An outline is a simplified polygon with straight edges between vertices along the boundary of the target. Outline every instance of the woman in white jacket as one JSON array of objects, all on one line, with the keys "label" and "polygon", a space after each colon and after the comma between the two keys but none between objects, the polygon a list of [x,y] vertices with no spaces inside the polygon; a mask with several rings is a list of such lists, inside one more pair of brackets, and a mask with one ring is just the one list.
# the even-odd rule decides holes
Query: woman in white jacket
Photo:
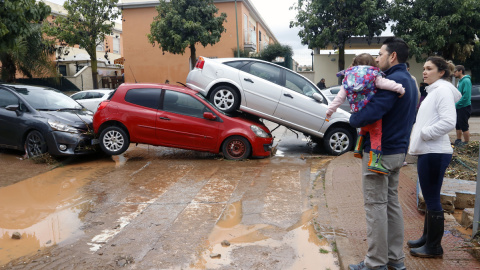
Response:
[{"label": "woman in white jacket", "polygon": [[445,80],[450,76],[448,64],[442,57],[435,56],[428,58],[424,66],[423,76],[424,82],[428,84],[426,90],[428,94],[419,108],[415,124],[412,131],[409,149],[409,155],[418,155],[417,170],[421,188],[427,208],[423,234],[418,240],[407,241],[411,255],[419,257],[443,257],[443,251],[441,241],[444,231],[444,215],[440,200],[440,192],[445,171],[451,161],[453,150],[447,133],[455,128],[456,118],[455,103],[461,98],[461,94],[451,83]]}]

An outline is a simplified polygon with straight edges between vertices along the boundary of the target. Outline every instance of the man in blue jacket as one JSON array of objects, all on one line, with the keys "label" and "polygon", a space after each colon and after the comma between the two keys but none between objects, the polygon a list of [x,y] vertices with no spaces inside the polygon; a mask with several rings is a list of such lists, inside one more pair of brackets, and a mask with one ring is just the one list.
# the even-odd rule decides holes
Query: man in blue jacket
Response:
[{"label": "man in blue jacket", "polygon": [[398,196],[399,175],[409,143],[409,139],[415,117],[416,106],[418,97],[415,83],[408,71],[405,63],[408,59],[409,49],[407,44],[400,38],[393,37],[385,40],[376,59],[379,68],[385,73],[387,78],[403,85],[406,94],[401,98],[394,92],[379,89],[368,105],[360,111],[351,115],[350,124],[355,128],[363,127],[382,118],[382,137],[381,141],[383,154],[382,164],[389,171],[388,175],[378,174],[367,170],[369,158],[370,142],[368,135],[365,139],[362,166],[362,178],[364,197],[364,207],[366,211],[368,251],[364,260],[358,264],[349,266],[350,270],[369,269],[387,269],[387,265],[396,270],[406,269],[403,262],[405,257],[403,250],[404,229],[403,220],[403,215]]}]

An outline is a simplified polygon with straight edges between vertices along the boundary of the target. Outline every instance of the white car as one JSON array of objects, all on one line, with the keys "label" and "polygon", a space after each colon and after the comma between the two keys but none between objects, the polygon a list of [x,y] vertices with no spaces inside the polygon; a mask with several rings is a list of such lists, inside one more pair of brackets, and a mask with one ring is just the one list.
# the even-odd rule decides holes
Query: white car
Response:
[{"label": "white car", "polygon": [[71,98],[75,100],[83,106],[85,107],[89,110],[93,112],[96,112],[98,106],[102,101],[107,99],[109,96],[114,90],[112,89],[96,89],[92,90],[84,90],[71,95]]},{"label": "white car", "polygon": [[339,155],[353,148],[356,135],[356,129],[350,126],[349,121],[350,114],[339,108],[329,121],[326,121],[326,112],[329,101],[312,82],[299,74],[288,69],[272,63],[252,58],[233,58],[211,59],[200,56],[195,67],[187,76],[186,85],[190,88],[201,93],[218,108],[227,113],[239,110],[282,125],[310,136],[314,141],[323,142],[326,151],[334,155]]},{"label": "white car", "polygon": [[[340,91],[341,87],[339,84],[338,86],[334,86],[321,90],[320,90],[324,95],[326,97],[330,100],[333,101],[339,91]],[[351,110],[350,104],[346,98],[345,100],[340,106],[340,108],[346,111],[350,112]]]}]

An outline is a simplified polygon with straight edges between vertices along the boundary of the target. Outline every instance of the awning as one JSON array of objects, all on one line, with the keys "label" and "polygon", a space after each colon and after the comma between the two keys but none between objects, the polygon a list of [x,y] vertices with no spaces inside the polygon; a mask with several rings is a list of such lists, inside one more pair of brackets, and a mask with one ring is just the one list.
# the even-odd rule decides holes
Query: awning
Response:
[{"label": "awning", "polygon": [[119,58],[114,60],[114,64],[118,64],[123,65],[124,63],[124,57]]}]

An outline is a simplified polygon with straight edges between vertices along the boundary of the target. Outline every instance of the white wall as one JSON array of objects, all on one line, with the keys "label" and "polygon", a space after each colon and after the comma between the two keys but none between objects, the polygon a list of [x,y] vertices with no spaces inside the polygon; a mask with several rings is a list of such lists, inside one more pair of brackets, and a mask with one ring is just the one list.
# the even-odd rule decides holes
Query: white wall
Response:
[{"label": "white wall", "polygon": [[[321,78],[325,78],[326,86],[328,87],[338,85],[338,78],[335,76],[338,71],[338,54],[325,55],[323,54],[314,54],[314,73],[315,71],[314,80],[315,84],[319,82]],[[421,83],[423,80],[423,66],[424,62],[419,63],[413,58],[408,61],[410,65],[410,73],[417,79],[417,83]],[[345,68],[348,68],[352,62],[355,55],[353,54],[345,54]],[[332,59],[336,59],[333,62]]]}]

